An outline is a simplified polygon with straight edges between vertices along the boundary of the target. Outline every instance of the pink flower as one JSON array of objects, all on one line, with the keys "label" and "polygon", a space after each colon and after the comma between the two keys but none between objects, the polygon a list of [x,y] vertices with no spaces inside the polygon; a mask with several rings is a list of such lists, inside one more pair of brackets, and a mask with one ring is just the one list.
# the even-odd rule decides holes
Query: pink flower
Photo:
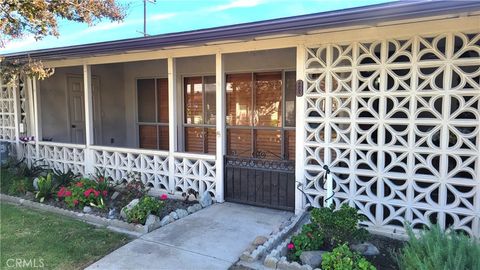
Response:
[{"label": "pink flower", "polygon": [[100,192],[96,190],[93,190],[94,196],[97,197],[100,195]]},{"label": "pink flower", "polygon": [[74,201],[73,199],[73,204],[76,205],[78,205],[79,202],[76,198]]},{"label": "pink flower", "polygon": [[59,191],[57,192],[57,196],[60,198],[65,196],[66,189],[65,187],[61,187]]},{"label": "pink flower", "polygon": [[168,199],[168,196],[166,194],[162,194],[160,197],[160,200],[164,201]]},{"label": "pink flower", "polygon": [[102,194],[105,198],[106,197],[108,193],[105,189],[103,192],[102,190]]},{"label": "pink flower", "polygon": [[75,185],[78,187],[82,187],[83,185],[83,183],[81,182],[77,182]]},{"label": "pink flower", "polygon": [[72,194],[73,193],[69,190],[66,190],[64,196],[66,197],[70,197]]},{"label": "pink flower", "polygon": [[293,243],[289,243],[287,246],[288,249],[291,250],[295,248],[295,245]]},{"label": "pink flower", "polygon": [[91,188],[89,189],[84,192],[84,196],[87,197],[91,196],[90,195],[93,191],[93,189]]}]

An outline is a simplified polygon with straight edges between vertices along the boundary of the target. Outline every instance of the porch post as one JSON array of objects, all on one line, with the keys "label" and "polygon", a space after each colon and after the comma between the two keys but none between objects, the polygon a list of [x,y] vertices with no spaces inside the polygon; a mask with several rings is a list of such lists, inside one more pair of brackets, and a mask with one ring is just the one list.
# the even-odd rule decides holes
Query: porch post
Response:
[{"label": "porch post", "polygon": [[175,161],[174,154],[176,150],[177,142],[177,117],[176,113],[177,111],[175,101],[177,100],[176,81],[176,65],[175,60],[172,56],[167,59],[168,71],[168,99],[169,121],[169,162],[168,160],[169,168],[169,191],[173,194],[175,191]]},{"label": "porch post", "polygon": [[91,66],[84,64],[83,67],[84,91],[85,118],[85,146],[86,144],[85,153],[85,174],[87,175],[95,173],[94,168],[94,162],[93,153],[90,149],[90,146],[94,144],[93,118],[93,100],[91,80]]},{"label": "porch post", "polygon": [[224,159],[226,142],[226,138],[225,115],[225,88],[224,67],[223,56],[220,52],[216,52],[216,186],[216,202],[224,202]]},{"label": "porch post", "polygon": [[19,94],[20,86],[20,80],[17,80],[17,85],[12,87],[13,100],[14,112],[15,135],[15,150],[17,158],[18,159],[19,158],[20,150],[20,128],[21,114],[20,109],[21,111],[20,100],[20,92]]},{"label": "porch post", "polygon": [[299,185],[300,187],[295,189],[295,214],[302,212],[305,205],[305,199],[303,194],[298,188],[304,188],[305,184],[305,170],[304,166],[305,152],[304,148],[305,140],[305,129],[304,125],[305,117],[305,101],[304,94],[306,89],[305,76],[305,71],[306,51],[305,46],[302,44],[297,46],[296,51],[296,79],[303,81],[303,90],[301,96],[297,95],[296,100],[296,138],[295,149],[296,153],[295,160],[295,186]]},{"label": "porch post", "polygon": [[34,124],[33,129],[33,133],[35,144],[36,152],[34,157],[39,158],[39,142],[42,141],[42,137],[43,137],[42,133],[41,112],[41,104],[39,88],[37,79],[35,77],[31,79],[32,86],[33,108],[33,122]]}]

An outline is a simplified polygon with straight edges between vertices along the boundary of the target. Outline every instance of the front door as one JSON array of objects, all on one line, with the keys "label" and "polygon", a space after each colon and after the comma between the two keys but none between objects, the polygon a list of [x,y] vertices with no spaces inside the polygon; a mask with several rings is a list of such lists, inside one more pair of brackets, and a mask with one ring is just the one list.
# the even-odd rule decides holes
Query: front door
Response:
[{"label": "front door", "polygon": [[[85,144],[85,114],[84,91],[83,76],[68,76],[67,80],[68,88],[70,133],[71,139],[71,143],[80,144]],[[94,125],[94,130],[95,142],[102,143],[101,122],[100,99],[100,88],[98,78],[92,78],[93,107]]]},{"label": "front door", "polygon": [[225,200],[230,201],[293,211],[295,202],[295,71],[275,72],[232,74],[226,76],[226,92],[227,153],[225,160]]}]

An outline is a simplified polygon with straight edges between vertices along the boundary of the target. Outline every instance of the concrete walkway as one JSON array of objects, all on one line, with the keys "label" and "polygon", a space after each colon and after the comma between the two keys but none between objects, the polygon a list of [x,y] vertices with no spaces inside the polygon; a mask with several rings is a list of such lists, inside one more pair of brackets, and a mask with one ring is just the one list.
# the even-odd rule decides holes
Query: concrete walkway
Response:
[{"label": "concrete walkway", "polygon": [[262,235],[267,236],[284,221],[291,217],[293,213],[230,203],[214,204],[214,205],[140,237],[106,256],[86,269],[164,269],[181,270],[200,269],[211,270],[220,269],[224,270],[229,268],[249,246],[256,237]]}]

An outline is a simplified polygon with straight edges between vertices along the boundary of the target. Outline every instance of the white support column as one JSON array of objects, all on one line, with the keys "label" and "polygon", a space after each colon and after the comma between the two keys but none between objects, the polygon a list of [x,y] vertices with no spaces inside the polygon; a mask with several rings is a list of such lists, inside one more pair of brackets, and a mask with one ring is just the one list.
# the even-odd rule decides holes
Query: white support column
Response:
[{"label": "white support column", "polygon": [[224,202],[224,159],[226,144],[225,107],[225,83],[224,68],[223,55],[219,52],[217,52],[216,57],[216,202]]},{"label": "white support column", "polygon": [[20,92],[19,94],[20,86],[20,80],[17,80],[17,85],[12,87],[13,100],[14,112],[15,135],[15,149],[16,159],[20,158],[20,150],[21,152],[20,143],[20,123],[21,115],[20,96]]},{"label": "white support column", "polygon": [[306,88],[305,73],[306,50],[303,44],[296,47],[296,75],[297,81],[300,80],[303,82],[303,86],[302,97],[297,95],[296,100],[296,140],[295,149],[296,153],[295,160],[295,184],[296,188],[295,193],[295,213],[297,214],[304,210],[305,200],[303,193],[297,188],[304,188],[305,184],[305,170],[304,166],[305,158],[305,152],[304,148],[305,140],[305,99],[304,97]]},{"label": "white support column", "polygon": [[91,70],[91,66],[84,64],[83,67],[84,91],[85,119],[85,146],[86,144],[85,153],[85,175],[91,175],[95,173],[94,168],[94,161],[93,152],[89,147],[94,144],[94,134],[93,109],[93,100],[92,87]]},{"label": "white support column", "polygon": [[33,134],[36,148],[36,152],[35,157],[39,159],[39,144],[38,142],[42,141],[42,137],[43,137],[42,133],[41,112],[41,105],[40,88],[38,84],[37,78],[33,78],[31,82],[32,82],[32,86],[33,108],[34,111],[33,116],[33,124],[34,122],[33,130]]},{"label": "white support column", "polygon": [[167,61],[168,63],[168,98],[169,120],[169,182],[169,189],[172,194],[175,192],[175,182],[174,178],[175,168],[175,159],[173,155],[176,150],[177,144],[177,117],[176,102],[177,98],[176,83],[176,66],[174,57],[169,57]]}]

